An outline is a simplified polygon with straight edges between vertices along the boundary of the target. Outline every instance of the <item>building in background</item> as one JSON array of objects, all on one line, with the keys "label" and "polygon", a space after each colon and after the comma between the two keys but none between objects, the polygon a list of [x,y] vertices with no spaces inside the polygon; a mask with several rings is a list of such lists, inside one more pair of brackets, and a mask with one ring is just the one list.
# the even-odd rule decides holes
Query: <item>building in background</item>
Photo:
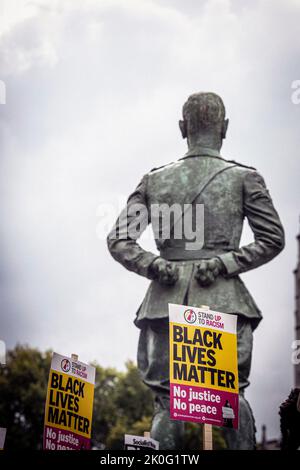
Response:
[{"label": "building in background", "polygon": [[276,439],[267,439],[267,430],[266,425],[262,425],[262,429],[261,442],[257,444],[257,450],[280,450],[280,440],[275,438]]},{"label": "building in background", "polygon": [[[298,247],[298,259],[296,268],[294,272],[295,276],[295,338],[300,341],[300,233],[297,237]],[[295,387],[300,387],[300,362],[299,364],[295,364]]]},{"label": "building in background", "polygon": [[[297,441],[300,431],[298,426],[299,422],[300,400],[299,392],[300,384],[300,363],[294,363],[294,385],[295,387],[286,401],[281,404],[280,410],[281,420],[282,442],[277,439],[268,440],[266,426],[262,426],[261,442],[257,446],[258,450],[278,450],[282,447],[288,449],[290,445],[290,441],[293,433],[293,443],[291,448],[297,448]],[[295,277],[295,339],[300,341],[300,233],[297,237],[298,253],[297,265],[294,271]],[[298,344],[296,349],[299,349]]]}]

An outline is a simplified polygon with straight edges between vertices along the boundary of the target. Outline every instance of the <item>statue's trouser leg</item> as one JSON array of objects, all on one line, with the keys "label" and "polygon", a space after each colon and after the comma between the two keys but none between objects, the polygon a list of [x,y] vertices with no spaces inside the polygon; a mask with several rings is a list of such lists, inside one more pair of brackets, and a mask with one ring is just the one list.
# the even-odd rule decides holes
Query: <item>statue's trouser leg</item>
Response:
[{"label": "statue's trouser leg", "polygon": [[[169,328],[167,319],[148,322],[141,330],[138,349],[138,366],[144,383],[152,389],[155,395],[155,409],[151,431],[151,436],[160,442],[160,449],[173,450],[180,450],[183,446],[183,440],[184,426],[182,422],[170,420],[169,415],[170,404],[169,399]],[[252,347],[252,330],[250,322],[242,317],[238,317],[238,361],[240,396],[239,423],[239,430],[224,429],[224,437],[229,449],[255,449],[255,428],[253,415],[250,407],[244,396],[244,390],[249,384],[248,377],[250,372]]]},{"label": "statue's trouser leg", "polygon": [[184,424],[179,421],[170,420],[169,381],[169,327],[167,318],[157,321],[150,321],[142,329],[140,335],[138,349],[138,367],[144,382],[147,386],[151,388],[155,395],[154,410],[151,432],[151,437],[159,441],[160,445],[160,449],[171,450],[181,449],[183,440]]},{"label": "statue's trouser leg", "polygon": [[250,373],[253,341],[253,337],[252,328],[250,322],[243,317],[238,317],[238,323],[237,327],[238,333],[238,361],[239,383],[239,428],[238,430],[223,428],[223,434],[228,448],[235,450],[253,450],[256,446],[255,433],[256,429],[253,414],[249,404],[244,395],[245,389],[249,384],[248,378]]},{"label": "statue's trouser leg", "polygon": [[159,441],[160,445],[160,449],[165,450],[171,450],[182,449],[183,444],[184,432],[184,423],[180,421],[175,421],[170,419],[170,404],[169,397],[165,397],[161,395],[156,395],[155,400],[155,409],[152,424],[150,436]]},{"label": "statue's trouser leg", "polygon": [[239,393],[239,428],[238,430],[226,428],[223,428],[223,433],[228,449],[235,450],[255,450],[255,427],[253,414],[249,404],[243,395],[243,393]]}]

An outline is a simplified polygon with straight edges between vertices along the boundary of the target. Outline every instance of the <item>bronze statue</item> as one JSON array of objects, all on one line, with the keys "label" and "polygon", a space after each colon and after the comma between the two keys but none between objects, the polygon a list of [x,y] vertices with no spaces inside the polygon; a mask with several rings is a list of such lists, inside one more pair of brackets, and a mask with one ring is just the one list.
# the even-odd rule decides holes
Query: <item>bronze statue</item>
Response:
[{"label": "bronze statue", "polygon": [[[224,429],[225,438],[229,449],[255,449],[255,428],[253,415],[244,395],[250,373],[253,331],[261,320],[261,313],[238,274],[260,266],[275,257],[284,248],[284,230],[263,179],[254,168],[223,158],[219,153],[226,134],[229,120],[225,118],[225,107],[220,97],[213,93],[195,93],[189,97],[183,108],[183,119],[179,123],[183,138],[187,138],[188,152],[175,162],[153,170],[146,174],[128,199],[128,203],[108,237],[108,245],[111,255],[126,268],[152,280],[145,297],[137,313],[135,324],[141,329],[138,350],[138,365],[143,381],[153,390],[155,397],[155,410],[150,436],[159,441],[161,449],[180,449],[184,426],[183,422],[169,420],[169,382],[168,303],[182,304],[193,306],[208,305],[212,310],[238,315],[238,355],[240,406],[239,417],[239,430]],[[188,247],[191,238],[175,236],[176,229],[185,216],[185,205],[191,205],[193,233],[203,230],[205,242]],[[162,205],[172,207],[173,203],[182,208],[182,216],[174,216],[170,224],[168,237],[164,236],[161,214],[155,218],[151,209]],[[136,241],[149,222],[154,226],[154,234],[159,256],[144,250]],[[247,218],[254,235],[254,241],[247,246],[239,247],[244,217]],[[195,223],[196,209],[200,204],[204,209],[204,224]]]}]

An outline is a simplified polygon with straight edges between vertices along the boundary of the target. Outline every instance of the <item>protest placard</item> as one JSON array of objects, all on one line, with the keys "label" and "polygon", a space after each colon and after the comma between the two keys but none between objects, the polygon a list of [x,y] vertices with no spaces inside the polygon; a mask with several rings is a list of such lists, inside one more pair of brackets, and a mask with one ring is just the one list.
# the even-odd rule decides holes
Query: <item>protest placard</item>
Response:
[{"label": "protest placard", "polygon": [[91,366],[78,361],[76,357],[71,358],[53,353],[49,377],[45,410],[44,431],[44,439],[43,448],[49,450],[81,450],[90,448],[95,376],[95,368]]},{"label": "protest placard", "polygon": [[237,316],[214,311],[204,308],[189,307],[181,305],[169,304],[170,352],[170,419],[196,422],[234,428],[238,428],[238,378],[237,355],[237,341],[236,330]]},{"label": "protest placard", "polygon": [[154,450],[158,450],[159,448],[159,442],[147,436],[147,437],[136,436],[134,435],[125,434],[124,441],[124,449],[127,450],[139,450],[145,448],[149,448]]}]

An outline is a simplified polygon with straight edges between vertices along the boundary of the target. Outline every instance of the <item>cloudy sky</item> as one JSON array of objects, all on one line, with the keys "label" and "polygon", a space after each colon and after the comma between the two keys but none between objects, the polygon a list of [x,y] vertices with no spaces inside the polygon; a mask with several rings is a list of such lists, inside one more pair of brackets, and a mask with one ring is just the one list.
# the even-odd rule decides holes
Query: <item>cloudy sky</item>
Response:
[{"label": "cloudy sky", "polygon": [[[107,213],[113,218],[114,212],[148,170],[181,157],[185,151],[185,142],[181,139],[177,125],[183,103],[189,94],[196,91],[214,91],[224,97],[230,124],[222,156],[254,166],[263,174],[286,230],[287,244],[285,251],[271,263],[242,276],[264,314],[264,320],[255,334],[253,365],[248,396],[255,413],[259,437],[262,423],[266,423],[269,437],[279,436],[278,406],[286,397],[293,383],[291,357],[294,321],[294,289],[293,270],[296,266],[299,207],[299,130],[300,106],[292,103],[292,81],[300,79],[299,0],[184,0],[18,0],[0,0],[0,78],[6,85],[6,104],[0,104],[0,179],[1,243],[0,298],[1,305],[0,336],[12,348],[17,342],[66,354],[77,353],[82,361],[96,360],[103,365],[123,368],[127,358],[135,359],[138,333],[132,322],[149,282],[127,271],[110,258],[103,235],[110,224]],[[146,233],[142,246],[155,248]],[[251,241],[251,232],[246,228],[242,242]]]}]

